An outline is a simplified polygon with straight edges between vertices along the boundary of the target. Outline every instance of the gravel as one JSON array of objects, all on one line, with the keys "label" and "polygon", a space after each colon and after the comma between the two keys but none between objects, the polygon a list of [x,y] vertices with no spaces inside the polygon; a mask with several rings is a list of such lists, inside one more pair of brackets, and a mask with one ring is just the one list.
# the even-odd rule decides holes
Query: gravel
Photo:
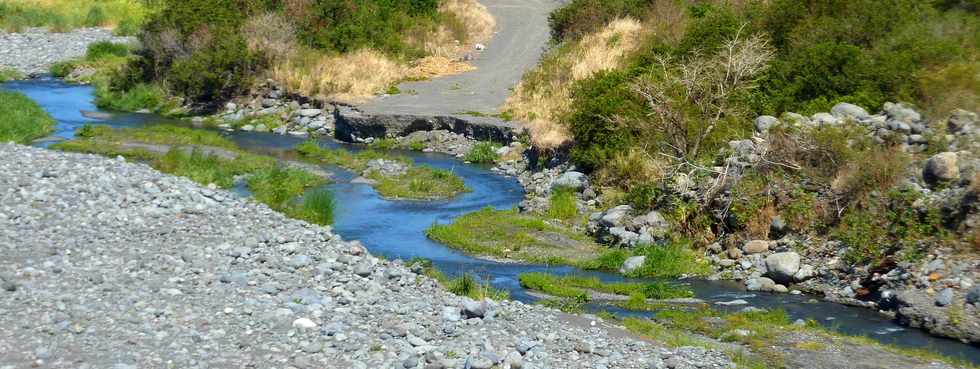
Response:
[{"label": "gravel", "polygon": [[115,37],[110,30],[98,28],[83,28],[64,33],[52,33],[43,28],[30,28],[21,33],[7,33],[0,30],[0,67],[7,67],[29,76],[48,73],[50,66],[56,63],[84,56],[87,50],[88,45],[95,42],[108,40],[119,43],[128,43],[133,41],[128,37]]},{"label": "gravel", "polygon": [[593,317],[567,315],[546,308],[514,302],[476,302],[449,294],[431,280],[412,272],[397,261],[383,261],[368,254],[358,242],[343,241],[328,229],[289,219],[260,204],[239,198],[228,192],[203,188],[186,179],[164,175],[144,165],[90,155],[70,154],[0,143],[0,246],[0,357],[0,368],[37,366],[63,368],[244,368],[470,368],[493,366],[500,368],[666,368],[710,368],[733,367],[722,353],[698,348],[665,349],[633,338]]}]

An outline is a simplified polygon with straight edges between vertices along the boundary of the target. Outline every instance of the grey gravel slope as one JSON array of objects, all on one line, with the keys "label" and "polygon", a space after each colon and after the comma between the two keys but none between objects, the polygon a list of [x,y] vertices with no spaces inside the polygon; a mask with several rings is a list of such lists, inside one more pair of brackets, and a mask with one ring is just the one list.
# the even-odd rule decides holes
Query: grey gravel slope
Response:
[{"label": "grey gravel slope", "polygon": [[562,3],[558,0],[480,0],[496,18],[498,32],[487,44],[487,49],[479,53],[471,63],[478,69],[460,75],[437,78],[426,81],[405,83],[399,86],[401,94],[374,99],[358,108],[369,114],[394,114],[439,116],[470,112],[491,113],[496,112],[510,94],[510,90],[519,82],[525,71],[536,65],[549,40],[548,14]]},{"label": "grey gravel slope", "polygon": [[10,68],[26,75],[34,75],[48,73],[50,66],[55,63],[81,57],[85,55],[89,44],[100,41],[110,41],[120,43],[128,43],[134,41],[127,37],[115,37],[110,30],[98,28],[84,28],[62,33],[50,32],[42,28],[31,28],[19,33],[6,33],[0,29],[0,67]]},{"label": "grey gravel slope", "polygon": [[669,352],[600,324],[594,326],[545,308],[512,302],[482,304],[448,294],[432,281],[394,263],[368,256],[357,242],[345,242],[326,229],[286,218],[262,205],[240,199],[227,192],[200,187],[186,179],[164,175],[144,165],[88,155],[68,154],[8,144],[0,146],[0,262],[0,368],[41,367],[66,368],[414,368],[488,368],[496,362],[498,368],[663,368],[665,360],[676,368],[716,368],[730,365],[722,354],[693,348]]}]

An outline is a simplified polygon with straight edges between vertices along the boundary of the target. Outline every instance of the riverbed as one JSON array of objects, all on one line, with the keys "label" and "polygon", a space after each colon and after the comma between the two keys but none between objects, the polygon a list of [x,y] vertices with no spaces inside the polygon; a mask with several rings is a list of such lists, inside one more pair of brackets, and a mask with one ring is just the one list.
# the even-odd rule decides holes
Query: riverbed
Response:
[{"label": "riverbed", "polygon": [[[469,256],[428,239],[424,232],[434,223],[449,223],[455,217],[487,207],[506,209],[515,207],[523,197],[523,190],[516,179],[497,175],[484,166],[466,164],[448,155],[405,151],[399,153],[409,157],[419,164],[451,170],[462,178],[473,191],[446,201],[419,202],[386,200],[380,197],[368,184],[352,183],[353,175],[338,168],[329,168],[337,173],[335,181],[327,186],[335,193],[337,201],[333,230],[348,240],[359,240],[374,254],[388,258],[407,260],[414,257],[429,259],[441,270],[450,276],[471,273],[487,280],[495,287],[509,291],[512,299],[533,303],[537,299],[519,286],[517,277],[520,273],[537,271],[594,276],[607,281],[620,281],[626,279],[616,274],[584,271],[569,267],[495,262]],[[727,281],[685,280],[677,282],[691,286],[698,297],[711,303],[741,299],[758,308],[782,308],[794,319],[811,319],[834,330],[847,334],[867,336],[880,342],[925,349],[961,358],[980,365],[980,348],[948,339],[933,337],[920,330],[903,327],[875,311],[823,301],[815,296],[748,292],[738,283]],[[170,122],[174,120],[151,114],[85,114],[81,112],[99,112],[92,103],[93,91],[91,87],[66,84],[55,79],[38,79],[2,84],[0,88],[21,92],[38,102],[58,123],[52,138],[39,141],[37,146],[46,146],[55,139],[72,139],[75,130],[86,124],[104,124],[116,127],[131,127]],[[246,150],[264,153],[286,152],[306,138],[252,132],[234,132],[227,135]],[[356,151],[359,147],[329,140],[323,145]],[[618,315],[641,315],[650,314],[616,310]],[[743,309],[745,305],[730,308]]]}]

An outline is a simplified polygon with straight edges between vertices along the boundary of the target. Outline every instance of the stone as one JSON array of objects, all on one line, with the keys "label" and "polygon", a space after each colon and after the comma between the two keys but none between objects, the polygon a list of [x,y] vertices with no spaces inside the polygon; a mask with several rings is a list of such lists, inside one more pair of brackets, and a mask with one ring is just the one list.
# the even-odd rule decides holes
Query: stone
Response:
[{"label": "stone", "polygon": [[302,109],[297,113],[302,117],[311,118],[319,116],[324,112],[320,109]]},{"label": "stone", "polygon": [[776,283],[772,279],[764,277],[760,277],[758,278],[751,278],[746,281],[746,289],[749,291],[761,291],[765,292],[773,290]]},{"label": "stone", "polygon": [[935,304],[941,307],[951,305],[954,297],[954,292],[952,288],[946,288],[938,292],[935,298]]},{"label": "stone", "polygon": [[311,320],[307,318],[299,318],[295,320],[294,320],[292,324],[292,327],[302,329],[312,329],[317,327],[317,324],[315,323]]},{"label": "stone", "polygon": [[960,175],[960,171],[958,167],[958,155],[953,152],[943,152],[935,155],[928,159],[922,173],[923,177],[928,183],[935,184],[958,180]]},{"label": "stone", "polygon": [[980,301],[980,284],[972,288],[967,292],[966,297],[966,303],[977,305]]},{"label": "stone", "polygon": [[803,264],[799,269],[793,276],[793,279],[797,282],[802,282],[808,280],[812,278],[817,274],[813,266],[807,264]]},{"label": "stone", "polygon": [[477,301],[467,298],[463,300],[461,307],[462,314],[468,319],[479,318],[483,318],[486,316],[488,308],[487,304],[483,301]]},{"label": "stone", "polygon": [[768,132],[769,129],[781,123],[778,118],[772,116],[764,115],[756,118],[755,123],[755,130],[760,133]]},{"label": "stone", "polygon": [[588,183],[588,177],[583,173],[575,171],[567,171],[552,182],[552,190],[559,188],[570,188],[577,191],[583,189]]},{"label": "stone", "polygon": [[947,127],[950,132],[956,134],[965,133],[976,125],[978,118],[976,113],[961,109],[957,109],[952,112],[950,117],[947,121]]},{"label": "stone", "polygon": [[615,207],[608,210],[601,216],[600,221],[605,225],[612,227],[622,226],[624,223],[626,218],[632,210],[632,207],[628,205],[621,205],[616,207]]},{"label": "stone", "polygon": [[769,241],[761,240],[752,240],[743,245],[743,251],[747,254],[756,254],[763,253],[769,251]]},{"label": "stone", "polygon": [[886,102],[884,105],[883,110],[890,119],[911,124],[919,122],[922,120],[921,114],[905,104]]},{"label": "stone", "polygon": [[765,259],[765,263],[768,276],[777,282],[793,282],[795,274],[799,271],[801,263],[801,256],[795,252],[783,252],[770,255]]},{"label": "stone", "polygon": [[815,124],[819,126],[830,125],[835,125],[839,123],[839,120],[834,116],[828,113],[815,113],[811,118],[811,121]]},{"label": "stone", "polygon": [[491,369],[495,364],[490,360],[481,356],[476,357],[472,356],[467,358],[463,366],[464,369]]},{"label": "stone", "polygon": [[635,256],[629,258],[625,260],[619,272],[623,274],[628,274],[642,267],[646,260],[646,256]]},{"label": "stone", "polygon": [[749,303],[745,300],[741,299],[736,299],[736,300],[717,302],[716,301],[715,305],[726,306],[747,305]]},{"label": "stone", "polygon": [[864,108],[850,103],[840,103],[831,108],[831,115],[839,119],[851,119],[857,121],[868,119],[870,116]]},{"label": "stone", "polygon": [[366,278],[370,276],[373,272],[374,267],[368,262],[361,262],[355,266],[354,270],[354,274],[358,275],[358,276]]}]

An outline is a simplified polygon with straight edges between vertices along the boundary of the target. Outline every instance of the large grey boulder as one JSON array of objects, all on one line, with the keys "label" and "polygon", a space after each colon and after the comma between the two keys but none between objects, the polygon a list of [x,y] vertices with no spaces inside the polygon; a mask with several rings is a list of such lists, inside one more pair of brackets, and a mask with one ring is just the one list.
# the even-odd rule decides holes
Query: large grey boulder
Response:
[{"label": "large grey boulder", "polygon": [[635,256],[627,259],[623,264],[619,271],[619,272],[623,274],[627,274],[632,272],[638,269],[644,265],[647,256]]},{"label": "large grey boulder", "polygon": [[959,179],[960,173],[958,166],[958,155],[953,152],[943,152],[933,156],[927,161],[922,173],[925,180],[929,183],[933,184],[952,181]]},{"label": "large grey boulder", "polygon": [[623,225],[630,212],[632,212],[632,207],[628,205],[621,205],[616,207],[615,207],[608,210],[601,216],[600,221],[605,225],[611,227],[617,227]]},{"label": "large grey boulder", "polygon": [[950,288],[946,288],[938,292],[935,299],[935,304],[938,306],[947,306],[951,304],[954,297],[954,290]]},{"label": "large grey boulder", "polygon": [[764,277],[760,277],[758,278],[751,278],[746,281],[746,289],[750,291],[757,291],[770,292],[774,290],[776,283],[772,279]]},{"label": "large grey boulder", "polygon": [[756,254],[765,252],[769,251],[769,242],[764,240],[752,240],[743,245],[743,251],[747,254]]},{"label": "large grey boulder", "polygon": [[832,115],[824,112],[820,112],[813,115],[811,118],[811,122],[818,126],[831,125],[835,125],[839,123],[839,119]]},{"label": "large grey boulder", "polygon": [[767,132],[771,128],[776,126],[780,124],[779,119],[772,116],[764,115],[756,118],[755,123],[755,127],[756,131],[762,133]]},{"label": "large grey boulder", "polygon": [[850,103],[840,103],[831,108],[831,113],[835,118],[842,119],[850,119],[858,121],[868,119],[870,116],[864,108]]},{"label": "large grey boulder", "polygon": [[920,122],[922,119],[921,114],[907,105],[900,103],[896,103],[886,102],[883,109],[888,118],[897,121],[911,124]]},{"label": "large grey boulder", "polygon": [[765,261],[767,273],[774,281],[782,283],[787,282],[793,282],[794,276],[799,270],[801,266],[801,256],[795,252],[783,252],[769,255]]},{"label": "large grey boulder", "polygon": [[581,190],[588,184],[588,177],[583,173],[575,171],[567,171],[552,182],[552,189],[563,188],[570,188],[576,190]]}]

